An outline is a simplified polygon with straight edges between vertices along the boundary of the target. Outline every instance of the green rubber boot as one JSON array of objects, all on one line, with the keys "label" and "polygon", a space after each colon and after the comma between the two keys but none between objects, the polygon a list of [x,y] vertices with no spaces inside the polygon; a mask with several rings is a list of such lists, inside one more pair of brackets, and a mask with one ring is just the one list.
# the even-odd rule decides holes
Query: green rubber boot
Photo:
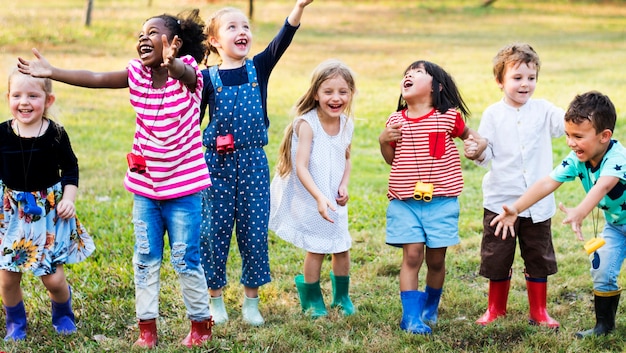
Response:
[{"label": "green rubber boot", "polygon": [[295,278],[295,282],[298,292],[303,312],[307,313],[314,319],[328,315],[322,295],[319,281],[312,283],[305,283],[303,275],[297,275]]},{"label": "green rubber boot", "polygon": [[344,316],[348,316],[355,313],[355,308],[349,296],[350,276],[335,276],[331,270],[330,275],[332,284],[333,300],[331,304],[331,308],[337,307],[341,308]]}]

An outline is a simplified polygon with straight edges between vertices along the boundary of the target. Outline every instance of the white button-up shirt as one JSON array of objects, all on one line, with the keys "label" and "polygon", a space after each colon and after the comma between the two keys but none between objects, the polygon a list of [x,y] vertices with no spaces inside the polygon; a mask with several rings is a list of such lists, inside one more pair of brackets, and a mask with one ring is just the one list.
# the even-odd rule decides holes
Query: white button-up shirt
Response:
[{"label": "white button-up shirt", "polygon": [[[519,108],[510,107],[503,100],[488,107],[484,112],[477,132],[489,141],[487,149],[475,164],[491,169],[485,175],[482,182],[483,198],[483,207],[495,213],[503,213],[502,205],[512,205],[533,183],[549,174],[553,167],[552,138],[564,135],[564,110],[543,99],[530,99],[525,105]],[[521,217],[531,217],[534,223],[547,220],[553,216],[556,210],[554,196],[550,194],[520,214]]]}]

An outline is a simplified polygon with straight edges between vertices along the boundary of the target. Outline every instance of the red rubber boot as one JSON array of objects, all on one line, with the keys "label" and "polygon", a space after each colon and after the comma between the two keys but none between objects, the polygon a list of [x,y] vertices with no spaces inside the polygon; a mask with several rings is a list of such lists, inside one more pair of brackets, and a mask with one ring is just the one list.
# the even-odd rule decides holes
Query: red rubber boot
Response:
[{"label": "red rubber boot", "polygon": [[140,331],[140,335],[136,342],[132,345],[135,347],[148,348],[153,348],[157,345],[158,339],[157,332],[156,319],[152,319],[148,320],[139,320],[138,324]]},{"label": "red rubber boot", "polygon": [[527,288],[529,303],[530,314],[529,318],[529,322],[534,325],[545,326],[551,328],[558,329],[560,326],[559,322],[550,317],[546,310],[547,294],[547,278],[536,278],[526,277]]},{"label": "red rubber boot", "polygon": [[211,316],[208,320],[201,321],[199,322],[195,321],[191,321],[191,329],[189,333],[185,339],[183,339],[182,344],[190,348],[193,346],[199,346],[203,344],[203,343],[212,339],[212,331],[213,321]]},{"label": "red rubber boot", "polygon": [[498,317],[506,315],[506,309],[510,285],[511,277],[501,280],[489,280],[488,307],[486,311],[476,322],[477,324],[485,326],[498,318]]}]

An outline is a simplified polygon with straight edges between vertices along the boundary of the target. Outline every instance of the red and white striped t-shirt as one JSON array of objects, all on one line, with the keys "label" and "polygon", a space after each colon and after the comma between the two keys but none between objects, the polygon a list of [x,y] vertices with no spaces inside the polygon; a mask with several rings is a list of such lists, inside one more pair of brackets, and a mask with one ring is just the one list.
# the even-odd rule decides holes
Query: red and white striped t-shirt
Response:
[{"label": "red and white striped t-shirt", "polygon": [[127,68],[130,93],[130,101],[136,112],[136,130],[131,152],[145,157],[147,171],[143,174],[127,171],[124,183],[127,191],[153,199],[162,200],[175,198],[189,195],[209,187],[211,183],[208,168],[204,159],[199,120],[199,110],[203,81],[202,75],[194,58],[190,56],[180,57],[186,65],[190,65],[196,70],[197,86],[193,92],[178,80],[168,77],[165,86],[161,88],[154,88],[151,75],[152,69],[143,65],[139,59],[131,60]]},{"label": "red and white striped t-shirt", "polygon": [[402,123],[402,138],[395,145],[395,153],[389,177],[389,186],[387,195],[389,199],[407,199],[413,197],[416,182],[432,183],[434,185],[433,196],[446,196],[451,197],[460,195],[463,187],[463,180],[459,153],[453,139],[462,135],[466,126],[459,112],[454,109],[450,109],[444,114],[440,113],[435,109],[420,118],[408,118],[405,110],[392,113],[388,119],[385,126]]}]

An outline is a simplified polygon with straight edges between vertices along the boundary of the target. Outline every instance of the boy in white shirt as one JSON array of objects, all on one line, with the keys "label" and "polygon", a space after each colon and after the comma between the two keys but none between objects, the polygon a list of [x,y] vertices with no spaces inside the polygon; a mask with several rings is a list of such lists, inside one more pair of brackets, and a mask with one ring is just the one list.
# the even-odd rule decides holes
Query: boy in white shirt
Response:
[{"label": "boy in white shirt", "polygon": [[[547,277],[558,272],[551,232],[551,218],[556,210],[554,196],[550,194],[521,214],[515,225],[515,237],[497,237],[494,233],[496,228],[489,225],[492,219],[502,212],[502,205],[511,204],[525,192],[533,183],[549,173],[553,168],[552,149],[552,138],[564,135],[564,111],[546,100],[530,99],[535,90],[540,66],[539,56],[530,45],[523,43],[513,43],[502,48],[495,57],[493,70],[497,86],[505,93],[502,100],[490,106],[484,111],[478,131],[481,136],[489,140],[487,150],[474,162],[491,170],[484,175],[482,187],[484,211],[480,274],[489,280],[488,310],[475,322],[481,325],[486,325],[505,314],[516,247],[516,239],[519,240],[520,252],[525,264],[525,271],[530,311],[529,322],[558,329],[559,323],[550,317],[546,311]],[[471,144],[468,138],[464,144]]]}]

